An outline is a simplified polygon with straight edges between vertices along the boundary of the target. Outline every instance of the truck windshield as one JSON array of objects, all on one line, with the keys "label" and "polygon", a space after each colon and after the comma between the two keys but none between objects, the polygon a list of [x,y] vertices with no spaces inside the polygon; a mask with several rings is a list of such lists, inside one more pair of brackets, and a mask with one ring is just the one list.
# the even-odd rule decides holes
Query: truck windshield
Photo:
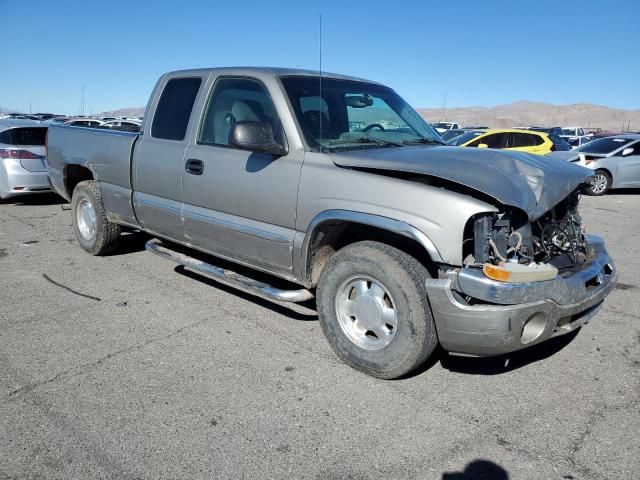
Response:
[{"label": "truck windshield", "polygon": [[444,143],[432,127],[400,97],[392,90],[384,86],[363,82],[330,78],[323,78],[320,88],[320,77],[282,76],[281,80],[308,145],[319,149],[331,151],[389,147],[434,143],[439,145]]}]

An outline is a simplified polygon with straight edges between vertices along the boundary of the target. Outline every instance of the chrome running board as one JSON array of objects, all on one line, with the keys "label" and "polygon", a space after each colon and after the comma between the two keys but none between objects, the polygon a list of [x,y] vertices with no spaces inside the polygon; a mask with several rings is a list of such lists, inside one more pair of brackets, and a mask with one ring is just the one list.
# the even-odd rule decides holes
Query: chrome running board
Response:
[{"label": "chrome running board", "polygon": [[229,270],[224,269],[189,256],[171,249],[166,246],[158,239],[153,239],[148,241],[145,245],[146,250],[161,257],[214,278],[216,281],[275,301],[297,303],[307,301],[314,298],[313,294],[307,289],[289,290],[280,289]]}]

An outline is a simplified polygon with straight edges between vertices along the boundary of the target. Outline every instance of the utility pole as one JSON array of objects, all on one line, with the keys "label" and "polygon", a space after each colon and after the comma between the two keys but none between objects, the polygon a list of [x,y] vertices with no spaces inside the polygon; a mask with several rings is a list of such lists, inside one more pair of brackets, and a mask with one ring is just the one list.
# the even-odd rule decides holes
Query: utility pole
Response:
[{"label": "utility pole", "polygon": [[447,91],[443,92],[443,104],[442,109],[444,120],[445,121],[447,121],[446,110],[446,101]]}]

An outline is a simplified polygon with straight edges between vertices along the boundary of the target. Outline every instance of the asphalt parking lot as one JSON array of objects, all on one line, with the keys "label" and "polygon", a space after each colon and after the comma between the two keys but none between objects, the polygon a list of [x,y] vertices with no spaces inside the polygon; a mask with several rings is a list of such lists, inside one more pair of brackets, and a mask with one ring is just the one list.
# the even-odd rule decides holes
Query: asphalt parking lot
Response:
[{"label": "asphalt parking lot", "polygon": [[636,479],[640,470],[640,247],[640,191],[582,199],[582,213],[589,232],[603,234],[619,269],[619,285],[596,318],[578,333],[506,358],[468,359],[439,354],[426,371],[399,381],[378,381],[339,363],[324,340],[314,311],[300,306],[294,311],[204,280],[143,251],[144,235],[128,235],[121,254],[102,258],[90,257],[77,246],[70,224],[70,211],[63,211],[55,196],[0,202],[0,478],[158,478],[477,479]]}]

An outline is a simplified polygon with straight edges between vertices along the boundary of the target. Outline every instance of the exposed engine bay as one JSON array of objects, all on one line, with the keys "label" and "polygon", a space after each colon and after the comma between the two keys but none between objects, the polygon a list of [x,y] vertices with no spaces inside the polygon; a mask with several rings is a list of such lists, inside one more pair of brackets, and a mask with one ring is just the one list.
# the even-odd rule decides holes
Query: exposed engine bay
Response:
[{"label": "exposed engine bay", "polygon": [[532,222],[519,210],[508,210],[498,213],[477,216],[467,230],[464,241],[465,265],[512,265],[516,264],[534,267],[541,264],[553,266],[559,272],[570,270],[586,261],[587,257],[583,227],[578,211],[579,191],[575,190],[548,212]]}]

